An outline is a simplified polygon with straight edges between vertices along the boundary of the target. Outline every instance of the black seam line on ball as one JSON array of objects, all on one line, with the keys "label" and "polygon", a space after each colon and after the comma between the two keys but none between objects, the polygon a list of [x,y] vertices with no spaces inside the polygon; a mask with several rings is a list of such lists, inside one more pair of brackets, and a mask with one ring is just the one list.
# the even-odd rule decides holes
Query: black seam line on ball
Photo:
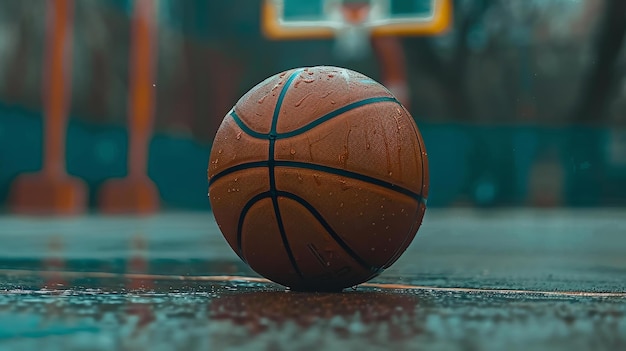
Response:
[{"label": "black seam line on ball", "polygon": [[[400,104],[395,98],[386,96],[381,97],[373,97],[357,101],[341,107],[326,114],[320,117],[306,125],[292,131],[283,133],[276,133],[274,125],[275,139],[284,139],[298,135],[310,130],[321,124],[330,120],[340,115],[356,108],[371,104],[383,102],[393,102]],[[268,133],[263,133],[255,131],[244,123],[233,108],[230,113],[231,116],[235,122],[242,130],[246,134],[254,138],[261,139],[267,139],[272,132]],[[282,100],[276,102],[282,104]],[[276,114],[276,109],[274,113]]]},{"label": "black seam line on ball", "polygon": [[297,264],[289,243],[282,219],[277,196],[275,173],[275,146],[277,133],[276,132],[277,125],[283,101],[285,96],[288,91],[291,84],[304,69],[302,68],[291,73],[280,92],[274,108],[269,135],[266,136],[269,141],[268,160],[269,193],[272,200],[273,208],[277,222],[283,245],[285,249],[292,266],[299,277],[304,277]]},{"label": "black seam line on ball", "polygon": [[[274,168],[279,167],[289,167],[294,168],[315,170],[326,173],[338,175],[347,178],[361,181],[378,186],[403,194],[412,198],[419,202],[426,203],[426,199],[419,194],[401,186],[376,178],[368,176],[358,173],[336,168],[303,162],[274,160]],[[256,161],[258,162],[253,162],[241,164],[228,168],[210,178],[209,183],[209,187],[217,180],[229,174],[248,169],[269,167],[268,161]]]},{"label": "black seam line on ball", "polygon": [[[400,249],[406,244],[406,243],[409,238],[408,234],[414,230],[411,226],[410,232],[406,235],[402,242],[397,248],[391,257],[382,267],[389,267],[391,262],[395,262],[402,255],[404,251]],[[422,199],[421,203],[425,206],[427,205],[427,199],[423,195],[423,187],[425,180],[425,173],[426,172],[422,171],[421,178],[422,190],[420,191],[420,195]],[[413,131],[418,141],[418,146],[420,155],[423,155],[422,143],[420,141],[420,136],[416,126],[411,128]],[[421,169],[424,170],[424,155],[420,158],[421,160]],[[418,206],[418,211],[416,211],[415,216],[418,216],[420,212]],[[414,216],[413,225],[417,224],[416,218]]]},{"label": "black seam line on ball", "polygon": [[[272,197],[271,193],[269,191],[258,194],[249,200],[242,209],[238,222],[236,243],[237,255],[246,263],[248,263],[243,252],[242,240],[243,236],[243,225],[246,215],[253,205],[262,200],[267,198],[271,198],[273,203],[274,209],[276,209],[277,201],[277,197]],[[287,255],[298,276],[302,277],[303,276],[300,270],[295,264],[295,260],[293,260],[293,253],[287,243],[283,239],[283,245]],[[277,223],[281,232],[281,237],[284,232],[284,227],[278,211],[275,212]]]},{"label": "black seam line on ball", "polygon": [[401,186],[377,178],[346,170],[337,168],[303,162],[291,161],[275,161],[275,167],[290,167],[295,168],[315,170],[365,182],[371,184],[379,186],[405,195],[414,199],[419,202],[422,201],[422,196],[419,194]]},{"label": "black seam line on ball", "polygon": [[246,216],[251,207],[259,201],[263,199],[271,197],[269,190],[268,192],[264,192],[257,195],[250,199],[245,205],[242,209],[239,217],[237,229],[237,236],[236,240],[237,252],[238,256],[245,262],[248,263],[243,254],[242,243],[242,236],[243,224]]},{"label": "black seam line on ball", "polygon": [[268,166],[268,161],[255,161],[257,162],[252,162],[239,164],[228,168],[210,177],[209,182],[209,187],[217,180],[227,175],[243,170],[255,168],[264,168]]},{"label": "black seam line on ball", "polygon": [[248,135],[258,139],[267,139],[268,135],[267,133],[262,133],[255,131],[246,125],[240,118],[233,108],[230,113],[231,116],[235,122],[242,130],[242,131]]},{"label": "black seam line on ball", "polygon": [[307,209],[324,228],[329,234],[350,257],[364,268],[373,272],[379,272],[383,269],[380,267],[375,267],[370,265],[353,250],[334,230],[321,214],[317,211],[315,207],[302,198],[290,192],[281,191],[277,191],[277,195],[295,201]]},{"label": "black seam line on ball", "polygon": [[339,108],[335,110],[330,112],[323,116],[316,119],[308,124],[289,132],[279,134],[277,137],[279,139],[287,138],[295,136],[311,130],[319,125],[332,119],[342,114],[359,107],[371,104],[383,102],[394,102],[400,104],[395,98],[386,96],[384,97],[377,97],[369,98],[354,102]]},{"label": "black seam line on ball", "polygon": [[[411,129],[412,129],[415,136],[418,141],[419,153],[423,157],[420,157],[422,173],[421,171],[421,182],[422,186],[420,190],[420,195],[422,199],[421,203],[427,206],[427,198],[423,196],[423,191],[426,180],[425,176],[427,172],[424,172],[425,167],[424,165],[425,159],[427,162],[427,156],[423,156],[426,154],[425,145],[423,150],[422,148],[423,140],[416,125],[412,125]],[[398,252],[398,255],[395,259],[396,261],[403,252]],[[416,211],[416,217],[419,213],[419,211]],[[409,112],[404,108],[407,113]],[[405,238],[405,242],[406,240],[409,238]],[[416,223],[416,221],[413,222]],[[418,229],[419,231],[419,226]]]}]

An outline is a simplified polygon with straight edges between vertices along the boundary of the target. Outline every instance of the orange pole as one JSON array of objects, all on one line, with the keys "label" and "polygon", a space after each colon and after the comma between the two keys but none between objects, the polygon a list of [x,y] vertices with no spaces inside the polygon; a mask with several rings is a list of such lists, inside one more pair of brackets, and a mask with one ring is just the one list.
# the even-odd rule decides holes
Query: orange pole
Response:
[{"label": "orange pole", "polygon": [[45,75],[43,89],[45,117],[44,127],[45,133],[43,169],[45,175],[52,178],[59,178],[66,175],[65,153],[66,133],[67,120],[71,90],[71,68],[72,47],[71,43],[73,19],[73,0],[47,0],[47,34],[43,68]]},{"label": "orange pole", "polygon": [[71,69],[73,14],[73,0],[46,0],[46,25],[43,62],[42,103],[44,112],[43,125],[43,162],[41,172],[19,175],[12,184],[10,192],[10,201],[12,210],[19,213],[38,214],[76,214],[84,211],[87,201],[87,185],[81,179],[69,176],[66,171],[66,132],[71,94]]},{"label": "orange pole", "polygon": [[129,141],[128,172],[130,177],[140,177],[145,176],[147,169],[147,160],[149,140],[152,130],[152,124],[154,111],[155,93],[154,71],[156,64],[156,58],[153,54],[155,46],[155,9],[153,0],[135,0],[132,24],[130,65],[131,75],[130,79],[128,112],[129,120]]},{"label": "orange pole", "polygon": [[128,117],[129,144],[128,151],[128,172],[127,177],[120,179],[112,179],[103,184],[99,197],[100,208],[103,212],[112,213],[128,213],[147,214],[158,210],[160,197],[157,187],[147,174],[147,170],[150,138],[152,133],[155,98],[155,85],[154,79],[156,63],[155,51],[156,18],[154,0],[134,0],[134,8],[131,23],[129,66]]}]

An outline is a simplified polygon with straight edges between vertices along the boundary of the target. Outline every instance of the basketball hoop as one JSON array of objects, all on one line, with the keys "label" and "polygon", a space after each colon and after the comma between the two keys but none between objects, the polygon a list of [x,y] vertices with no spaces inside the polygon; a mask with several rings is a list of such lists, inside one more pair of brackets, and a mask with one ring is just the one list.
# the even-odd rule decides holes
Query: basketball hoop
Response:
[{"label": "basketball hoop", "polygon": [[409,94],[403,50],[398,38],[404,36],[431,36],[443,34],[452,26],[452,0],[322,0],[264,0],[261,15],[261,26],[264,36],[272,40],[335,39],[334,50],[337,57],[344,60],[350,60],[362,58],[374,52],[380,64],[382,81],[399,99],[407,107]]},{"label": "basketball hoop", "polygon": [[[335,48],[336,54],[341,58],[351,59],[368,54],[370,50],[370,38],[384,36],[436,35],[445,32],[451,23],[451,0],[423,0],[419,2],[400,2],[394,0],[265,0],[262,13],[262,29],[265,36],[273,40],[315,38],[336,38]],[[400,7],[410,5],[406,11],[397,11]]]}]

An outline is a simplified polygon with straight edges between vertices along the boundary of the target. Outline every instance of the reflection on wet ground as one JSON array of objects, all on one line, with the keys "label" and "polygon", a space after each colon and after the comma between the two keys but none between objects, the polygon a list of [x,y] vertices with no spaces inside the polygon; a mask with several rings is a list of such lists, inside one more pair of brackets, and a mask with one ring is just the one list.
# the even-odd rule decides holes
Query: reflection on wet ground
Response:
[{"label": "reflection on wet ground", "polygon": [[[273,350],[373,350],[446,349],[525,350],[539,348],[560,350],[571,349],[622,349],[626,344],[626,297],[600,298],[596,297],[554,296],[532,293],[465,293],[450,291],[432,291],[425,289],[401,290],[360,287],[340,293],[305,293],[289,292],[274,284],[238,281],[224,282],[194,282],[162,280],[150,282],[149,289],[130,290],[126,282],[100,278],[98,283],[57,290],[24,290],[6,286],[0,297],[0,346],[13,350],[37,349],[60,350],[210,349]],[[17,285],[28,286],[39,280],[21,277]]]},{"label": "reflection on wet ground", "polygon": [[[229,250],[207,215],[164,216],[145,220],[96,218],[57,221],[0,218],[0,336],[0,350],[158,350],[162,349],[245,350],[437,350],[626,349],[626,255],[626,220],[615,213],[602,216],[593,213],[519,214],[506,215],[432,214],[406,255],[370,285],[363,285],[338,293],[297,293],[258,278]],[[224,275],[256,277],[227,279]],[[412,284],[427,287],[408,288]]]}]

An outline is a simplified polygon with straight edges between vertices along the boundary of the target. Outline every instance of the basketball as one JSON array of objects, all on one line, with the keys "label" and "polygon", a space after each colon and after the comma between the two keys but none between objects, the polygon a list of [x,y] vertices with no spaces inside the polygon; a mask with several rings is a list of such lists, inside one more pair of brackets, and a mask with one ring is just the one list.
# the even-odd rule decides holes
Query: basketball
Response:
[{"label": "basketball", "polygon": [[222,121],[212,146],[208,168],[209,198],[216,221],[227,242],[237,255],[257,273],[275,282],[295,290],[336,291],[365,282],[378,275],[395,262],[412,242],[424,216],[429,185],[427,155],[423,140],[411,115],[385,87],[364,75],[344,68],[321,66],[289,70],[270,77],[253,88],[240,99]]}]

